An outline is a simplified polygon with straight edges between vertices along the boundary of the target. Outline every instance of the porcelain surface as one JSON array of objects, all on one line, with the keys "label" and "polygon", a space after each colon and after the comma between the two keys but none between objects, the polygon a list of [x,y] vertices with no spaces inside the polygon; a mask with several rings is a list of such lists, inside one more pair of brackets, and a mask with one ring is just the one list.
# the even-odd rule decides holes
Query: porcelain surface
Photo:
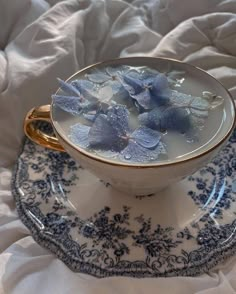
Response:
[{"label": "porcelain surface", "polygon": [[137,197],[127,197],[127,195],[117,191],[82,168],[68,154],[46,149],[26,140],[17,164],[12,183],[13,193],[21,220],[27,226],[36,242],[53,252],[73,271],[85,273],[98,277],[119,276],[141,277],[194,276],[208,271],[234,254],[236,250],[236,133],[235,130],[229,141],[216,158],[210,163],[191,176],[155,195],[150,194]]},{"label": "porcelain surface", "polygon": [[[41,145],[58,150],[64,150],[69,154],[82,166],[105,182],[128,195],[139,196],[156,193],[192,174],[212,160],[226,143],[233,130],[235,123],[235,108],[233,100],[228,91],[214,78],[202,70],[190,65],[174,60],[162,58],[132,57],[102,62],[83,69],[72,76],[65,82],[59,79],[60,87],[56,94],[52,96],[52,104],[34,108],[26,115],[24,130],[28,137]],[[109,79],[109,84],[105,86],[112,88],[113,82],[121,81],[123,91],[129,96],[125,98],[125,104],[121,105],[121,93],[117,93],[119,103],[114,100],[112,105],[100,101],[106,94],[101,95],[104,85],[97,84],[91,81],[98,78],[98,72]],[[51,122],[55,136],[47,136],[39,132],[34,126],[37,119]],[[127,68],[148,68],[155,72],[151,79],[139,72],[129,73],[118,74],[120,66]],[[107,152],[116,153],[115,158],[103,155]],[[183,132],[183,117],[189,128]],[[193,116],[196,121],[201,120],[201,127],[197,124],[192,124]],[[129,111],[126,99],[133,105]],[[91,120],[91,115],[95,117],[93,122],[88,122],[88,115]],[[130,121],[132,118],[135,123],[132,129]],[[79,121],[82,112],[84,122]],[[111,69],[114,76],[108,76]],[[111,95],[113,99],[114,93],[107,90]],[[176,78],[181,72],[181,79]],[[86,76],[90,76],[87,80],[83,80]],[[97,110],[93,113],[95,105]],[[194,148],[190,147],[192,141]],[[178,88],[177,94],[174,87]]]},{"label": "porcelain surface", "polygon": [[207,125],[204,136],[210,140],[203,145],[193,151],[173,159],[155,162],[139,163],[133,163],[128,160],[124,162],[115,161],[109,158],[104,158],[88,151],[71,141],[69,136],[71,125],[75,124],[75,118],[68,117],[63,110],[59,109],[53,102],[51,106],[51,119],[54,127],[55,133],[62,145],[69,154],[85,168],[105,182],[107,182],[117,189],[130,195],[141,195],[155,193],[193,173],[212,159],[216,155],[226,142],[229,136],[232,131],[235,118],[234,105],[229,93],[225,90],[221,84],[208,74],[190,65],[173,60],[153,58],[124,58],[106,62],[87,68],[72,76],[68,81],[74,81],[94,69],[98,70],[106,66],[117,66],[121,65],[136,66],[148,66],[161,72],[165,72],[169,69],[174,79],[174,72],[182,73],[183,81],[177,86],[178,91],[189,94],[198,96],[205,91],[209,91],[223,98],[224,105],[218,114],[220,121],[222,121],[221,125],[215,134],[211,134],[211,130],[215,128],[213,119],[209,125]]}]

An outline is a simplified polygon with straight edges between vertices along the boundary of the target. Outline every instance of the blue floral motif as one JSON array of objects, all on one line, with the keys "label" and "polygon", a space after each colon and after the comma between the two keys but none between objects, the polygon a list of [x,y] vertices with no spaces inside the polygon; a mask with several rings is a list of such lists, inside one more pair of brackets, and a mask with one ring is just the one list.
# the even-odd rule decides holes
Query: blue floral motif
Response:
[{"label": "blue floral motif", "polygon": [[169,253],[170,253],[171,249],[177,247],[183,241],[178,240],[173,242],[173,238],[171,233],[174,229],[170,227],[164,228],[162,228],[159,224],[153,231],[151,228],[151,219],[149,218],[148,220],[144,220],[143,216],[141,216],[136,218],[137,221],[142,225],[138,233],[139,234],[133,235],[134,242],[135,241],[134,245],[140,247],[144,247],[144,249],[148,256],[153,257],[168,257]]},{"label": "blue floral motif", "polygon": [[48,213],[45,218],[44,221],[44,225],[46,226],[46,230],[47,230],[51,231],[49,232],[56,235],[60,235],[68,233],[70,230],[69,225],[68,227],[68,222],[59,215],[55,213]]},{"label": "blue floral motif", "polygon": [[84,235],[87,238],[92,238],[93,242],[93,248],[100,243],[103,249],[107,250],[111,249],[118,260],[122,256],[129,253],[129,247],[121,240],[125,240],[133,231],[126,228],[129,224],[129,208],[125,206],[123,209],[123,213],[114,214],[112,218],[109,218],[110,208],[106,207],[100,211],[91,218],[87,220],[84,224],[80,225],[79,226],[80,233]]},{"label": "blue floral motif", "polygon": [[235,220],[232,226],[232,224],[228,224],[220,226],[212,225],[208,223],[204,226],[204,228],[199,231],[197,238],[197,240],[199,244],[204,246],[205,248],[206,246],[209,251],[212,248],[220,248],[222,242],[223,242],[232,236],[235,232],[236,225],[236,221]]},{"label": "blue floral motif", "polygon": [[[99,277],[117,276],[146,277],[153,277],[185,275],[197,275],[206,271],[217,263],[234,254],[236,250],[236,219],[232,217],[234,211],[233,207],[236,196],[233,187],[235,180],[236,132],[234,132],[228,143],[217,157],[207,166],[187,179],[192,188],[188,193],[189,197],[193,200],[201,213],[198,220],[179,230],[170,226],[165,226],[155,223],[154,219],[141,214],[135,215],[133,207],[123,206],[122,208],[105,206],[86,219],[82,219],[79,214],[67,199],[67,195],[73,186],[77,184],[79,171],[84,172],[67,154],[44,149],[27,140],[17,165],[12,184],[13,192],[20,218],[29,229],[37,242],[52,251],[74,271],[86,273]],[[230,220],[219,222],[227,211],[231,213]],[[133,250],[137,250],[141,253],[136,260],[132,259]],[[143,201],[150,201],[149,197],[142,197]],[[109,184],[106,189],[111,189]]]},{"label": "blue floral motif", "polygon": [[[38,180],[34,181],[33,186],[33,188],[36,192],[36,194],[41,195],[42,199],[46,199],[47,200],[50,196],[51,190],[50,183],[47,179],[45,180]],[[48,175],[47,175],[47,178],[50,176]]]},{"label": "blue floral motif", "polygon": [[193,239],[194,239],[194,238],[191,233],[189,229],[188,229],[186,226],[183,230],[178,233],[177,232],[177,237],[181,239],[185,239],[184,238],[188,240]]},{"label": "blue floral motif", "polygon": [[[209,211],[209,217],[205,216],[201,218],[201,221],[205,222],[209,221],[209,218],[214,216],[215,219],[223,218],[223,212],[231,208],[232,203],[236,202],[236,199],[232,192],[233,192],[233,183],[236,178],[236,167],[235,169],[236,161],[235,162],[236,154],[236,147],[231,144],[236,142],[236,132],[235,129],[228,143],[220,153],[217,157],[214,158],[210,164],[203,168],[197,173],[189,177],[189,181],[192,181],[196,183],[196,189],[188,192],[188,194],[194,201],[201,208]],[[207,178],[206,175],[210,175]]]},{"label": "blue floral motif", "polygon": [[[54,203],[56,210],[64,208],[64,204],[63,203],[67,195],[70,191],[71,186],[75,185],[75,181],[77,177],[75,173],[81,167],[77,165],[73,159],[66,153],[58,152],[47,150],[47,158],[45,161],[44,149],[35,156],[37,149],[34,143],[29,140],[25,146],[25,153],[28,155],[24,157],[24,162],[22,163],[21,176],[21,185],[25,187],[31,194],[30,200],[38,196],[40,196],[42,200],[48,203],[52,197],[52,195],[59,194],[61,200],[55,199]],[[51,135],[53,131],[51,126],[46,123],[39,124],[39,128],[43,131]],[[42,176],[40,180],[34,180],[36,181],[29,180],[28,168],[32,169],[34,173],[39,174]],[[29,181],[32,187],[27,188]],[[68,177],[64,177],[65,173],[67,173]]]}]

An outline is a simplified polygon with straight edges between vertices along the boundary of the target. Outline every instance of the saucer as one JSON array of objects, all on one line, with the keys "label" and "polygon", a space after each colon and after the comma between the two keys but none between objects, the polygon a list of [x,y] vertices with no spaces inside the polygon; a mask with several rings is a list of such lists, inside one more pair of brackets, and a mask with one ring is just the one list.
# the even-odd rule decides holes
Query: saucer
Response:
[{"label": "saucer", "polygon": [[25,141],[22,152],[18,160],[12,182],[12,188],[19,216],[31,233],[35,241],[55,254],[73,271],[89,274],[98,277],[118,276],[145,277],[194,276],[208,271],[236,253],[236,129],[228,143],[216,158],[209,164],[191,176],[180,182],[155,195],[146,195],[135,197],[124,194],[113,189],[108,183],[104,183],[81,167],[68,154],[49,150],[36,145],[29,140]]}]

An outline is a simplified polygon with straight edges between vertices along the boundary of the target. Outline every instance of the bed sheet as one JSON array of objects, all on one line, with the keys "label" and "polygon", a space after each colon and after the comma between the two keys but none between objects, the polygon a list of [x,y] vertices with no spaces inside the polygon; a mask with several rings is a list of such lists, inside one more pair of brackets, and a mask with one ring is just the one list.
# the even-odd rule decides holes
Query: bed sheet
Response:
[{"label": "bed sheet", "polygon": [[52,254],[35,243],[26,228],[18,218],[11,193],[10,184],[13,166],[19,153],[23,137],[23,120],[26,113],[31,107],[49,103],[51,94],[57,89],[56,77],[66,78],[79,69],[95,62],[118,57],[131,56],[158,56],[175,58],[199,66],[220,80],[236,98],[236,0],[140,0],[132,1],[110,0],[70,0],[64,1],[50,0],[14,0],[8,1],[0,0],[0,148],[0,293],[42,293],[179,293],[183,294],[200,293],[236,293],[236,257],[207,275],[196,277],[187,277],[151,279],[111,278],[99,280],[89,276],[73,273]]}]

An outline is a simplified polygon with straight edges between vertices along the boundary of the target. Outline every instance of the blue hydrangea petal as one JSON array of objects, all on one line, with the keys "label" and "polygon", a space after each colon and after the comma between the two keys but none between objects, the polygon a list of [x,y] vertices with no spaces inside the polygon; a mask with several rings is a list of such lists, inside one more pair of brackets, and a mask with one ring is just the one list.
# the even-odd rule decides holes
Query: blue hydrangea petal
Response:
[{"label": "blue hydrangea petal", "polygon": [[143,90],[143,91],[136,95],[131,95],[131,97],[137,101],[139,105],[143,107],[144,109],[148,110],[152,108],[153,106],[151,95],[149,90],[147,89]]},{"label": "blue hydrangea petal", "polygon": [[88,137],[90,146],[99,148],[115,150],[115,151],[123,149],[125,145],[125,141],[119,135],[119,133],[117,129],[111,124],[106,115],[102,114],[100,114],[96,119],[89,132],[89,133]]},{"label": "blue hydrangea petal", "polygon": [[[85,111],[83,113],[83,117],[87,120],[91,122],[94,122],[98,115],[102,114],[106,114],[105,113],[107,109],[104,106],[104,104],[96,104],[98,105],[93,105],[86,108],[85,107]],[[106,106],[108,107],[107,104]]]},{"label": "blue hydrangea petal", "polygon": [[122,76],[127,75],[130,77],[132,77],[134,79],[138,80],[142,80],[142,74],[140,73],[141,72],[135,69],[130,69],[124,73],[122,73]]},{"label": "blue hydrangea petal", "polygon": [[142,72],[142,79],[151,79],[153,80],[156,76],[160,74],[161,73],[157,70],[152,68],[147,68],[145,66]]},{"label": "blue hydrangea petal", "polygon": [[83,111],[83,112],[87,112],[96,111],[100,109],[100,104],[96,102],[94,103],[90,102],[86,100],[81,103],[81,107]]},{"label": "blue hydrangea petal", "polygon": [[97,116],[96,114],[83,113],[83,117],[87,120],[91,122],[94,122]]},{"label": "blue hydrangea petal", "polygon": [[209,107],[209,102],[206,100],[200,97],[194,97],[193,101],[191,102],[189,110],[190,110],[192,114],[198,117],[203,118],[207,118],[209,113],[208,111]]},{"label": "blue hydrangea petal", "polygon": [[184,108],[168,107],[160,107],[154,109],[148,113],[139,115],[139,121],[146,126],[153,129],[160,131],[169,130],[178,131],[182,133],[184,133],[188,131],[191,127],[191,121],[189,116],[189,112]]},{"label": "blue hydrangea petal", "polygon": [[134,104],[138,113],[142,113],[143,111],[143,107],[140,106],[136,100],[134,103]]},{"label": "blue hydrangea petal", "polygon": [[162,116],[162,112],[165,111],[166,108],[160,107],[156,108],[155,108],[149,112],[145,112],[139,115],[138,119],[141,124],[146,126],[146,127],[154,129],[160,131],[160,121]]},{"label": "blue hydrangea petal", "polygon": [[74,115],[79,115],[82,109],[82,106],[80,102],[78,97],[68,96],[56,95],[52,95],[52,99],[53,103],[54,104],[63,110]]},{"label": "blue hydrangea petal", "polygon": [[191,101],[193,97],[191,95],[187,95],[187,94],[179,92],[175,90],[171,90],[171,94],[170,99],[171,104],[176,105],[188,105]]},{"label": "blue hydrangea petal", "polygon": [[197,97],[189,95],[172,90],[170,99],[171,103],[176,105],[188,108],[192,114],[200,118],[207,118],[208,116],[209,102],[205,99],[201,97]]},{"label": "blue hydrangea petal", "polygon": [[89,147],[88,135],[91,127],[78,123],[75,125],[71,126],[70,130],[70,134],[69,137],[72,142],[77,145],[83,148],[85,148]]},{"label": "blue hydrangea petal", "polygon": [[85,77],[87,77],[89,81],[96,83],[101,84],[111,79],[109,75],[108,75],[104,72],[100,70],[97,70],[93,71],[93,73],[85,75],[87,76]]},{"label": "blue hydrangea petal", "polygon": [[186,109],[182,108],[170,108],[168,109],[162,113],[160,125],[160,130],[171,130],[178,131],[182,133],[184,133],[190,129],[191,127],[191,123],[188,111]]},{"label": "blue hydrangea petal", "polygon": [[131,138],[138,144],[146,148],[153,148],[157,146],[160,141],[161,137],[161,135],[159,132],[149,128],[142,126],[137,129],[131,134]]},{"label": "blue hydrangea petal", "polygon": [[84,80],[76,80],[71,83],[72,87],[73,86],[78,90],[83,97],[85,99],[91,101],[89,102],[94,102],[98,101],[97,93],[94,90],[94,86],[92,82]]},{"label": "blue hydrangea petal", "polygon": [[137,162],[142,163],[151,162],[157,160],[160,154],[166,153],[164,146],[161,142],[153,149],[149,149],[142,146],[138,144],[131,140],[130,139],[129,143],[125,149],[121,151],[120,156],[119,155],[120,160],[127,162]]},{"label": "blue hydrangea petal", "polygon": [[170,91],[171,90],[167,89],[159,93],[157,93],[152,90],[150,91],[151,93],[153,105],[152,109],[153,108],[156,106],[166,106],[170,105]]},{"label": "blue hydrangea petal", "polygon": [[76,79],[78,80],[73,80],[71,83],[71,85],[75,86],[74,87],[78,89],[78,91],[82,92],[83,90],[84,89],[92,91],[94,91],[94,83],[90,82],[91,81],[80,79]]},{"label": "blue hydrangea petal", "polygon": [[110,108],[107,113],[107,117],[110,123],[119,135],[120,136],[126,136],[126,135],[129,131],[129,112],[125,106],[121,105],[115,105]]},{"label": "blue hydrangea petal", "polygon": [[168,89],[168,81],[167,77],[163,74],[158,74],[160,75],[157,75],[153,81],[153,91],[157,93],[159,93],[163,91],[164,90]]},{"label": "blue hydrangea petal", "polygon": [[[116,92],[113,91],[113,96],[112,98],[113,102],[114,102],[118,104],[124,105],[128,108],[130,108],[134,106],[134,101],[130,96],[128,92],[122,87],[120,87],[120,89]],[[113,87],[112,88],[113,90]]]},{"label": "blue hydrangea petal", "polygon": [[159,106],[165,105],[169,104],[170,100],[171,92],[168,86],[168,80],[165,75],[161,74],[159,74],[154,80],[152,85],[152,89],[150,91],[154,102]]},{"label": "blue hydrangea petal", "polygon": [[74,86],[69,83],[66,82],[58,78],[57,79],[58,81],[61,89],[67,94],[72,95],[70,96],[75,96],[73,95],[80,97],[81,94],[80,93]]},{"label": "blue hydrangea petal", "polygon": [[151,87],[155,78],[156,77],[150,76],[148,76],[144,78],[143,77],[141,78],[143,82],[143,85],[148,86],[150,86]]},{"label": "blue hydrangea petal", "polygon": [[107,66],[106,71],[111,77],[113,76],[117,76],[121,73],[124,73],[128,71],[130,69],[127,66],[123,65],[119,66],[113,67],[108,67]]},{"label": "blue hydrangea petal", "polygon": [[160,141],[157,147],[156,146],[156,150],[157,148],[160,156],[160,154],[167,155],[167,151],[166,146],[164,143]]},{"label": "blue hydrangea petal", "polygon": [[102,146],[107,145],[109,146],[111,142],[114,143],[117,138],[117,134],[114,130],[114,129],[110,124],[108,120],[106,115],[102,114],[96,118],[96,119],[93,125],[90,130],[89,135],[89,142],[91,146]]},{"label": "blue hydrangea petal", "polygon": [[107,67],[106,69],[106,73],[111,77],[115,78],[119,76],[118,75],[120,72],[121,68],[117,67]]},{"label": "blue hydrangea petal", "polygon": [[155,127],[156,123],[152,124],[149,120],[149,112],[143,112],[145,113],[141,113],[138,117],[138,119],[141,125],[145,126],[150,127],[153,129],[155,129]]},{"label": "blue hydrangea petal", "polygon": [[113,94],[114,95],[118,93],[122,90],[126,92],[128,95],[128,93],[124,88],[122,84],[118,81],[114,80],[116,81],[108,82],[106,83],[109,84],[111,86]]},{"label": "blue hydrangea petal", "polygon": [[143,85],[143,84],[141,80],[135,78],[130,75],[122,75],[123,81],[122,83],[126,90],[132,95],[134,95],[139,93],[144,90]]}]

